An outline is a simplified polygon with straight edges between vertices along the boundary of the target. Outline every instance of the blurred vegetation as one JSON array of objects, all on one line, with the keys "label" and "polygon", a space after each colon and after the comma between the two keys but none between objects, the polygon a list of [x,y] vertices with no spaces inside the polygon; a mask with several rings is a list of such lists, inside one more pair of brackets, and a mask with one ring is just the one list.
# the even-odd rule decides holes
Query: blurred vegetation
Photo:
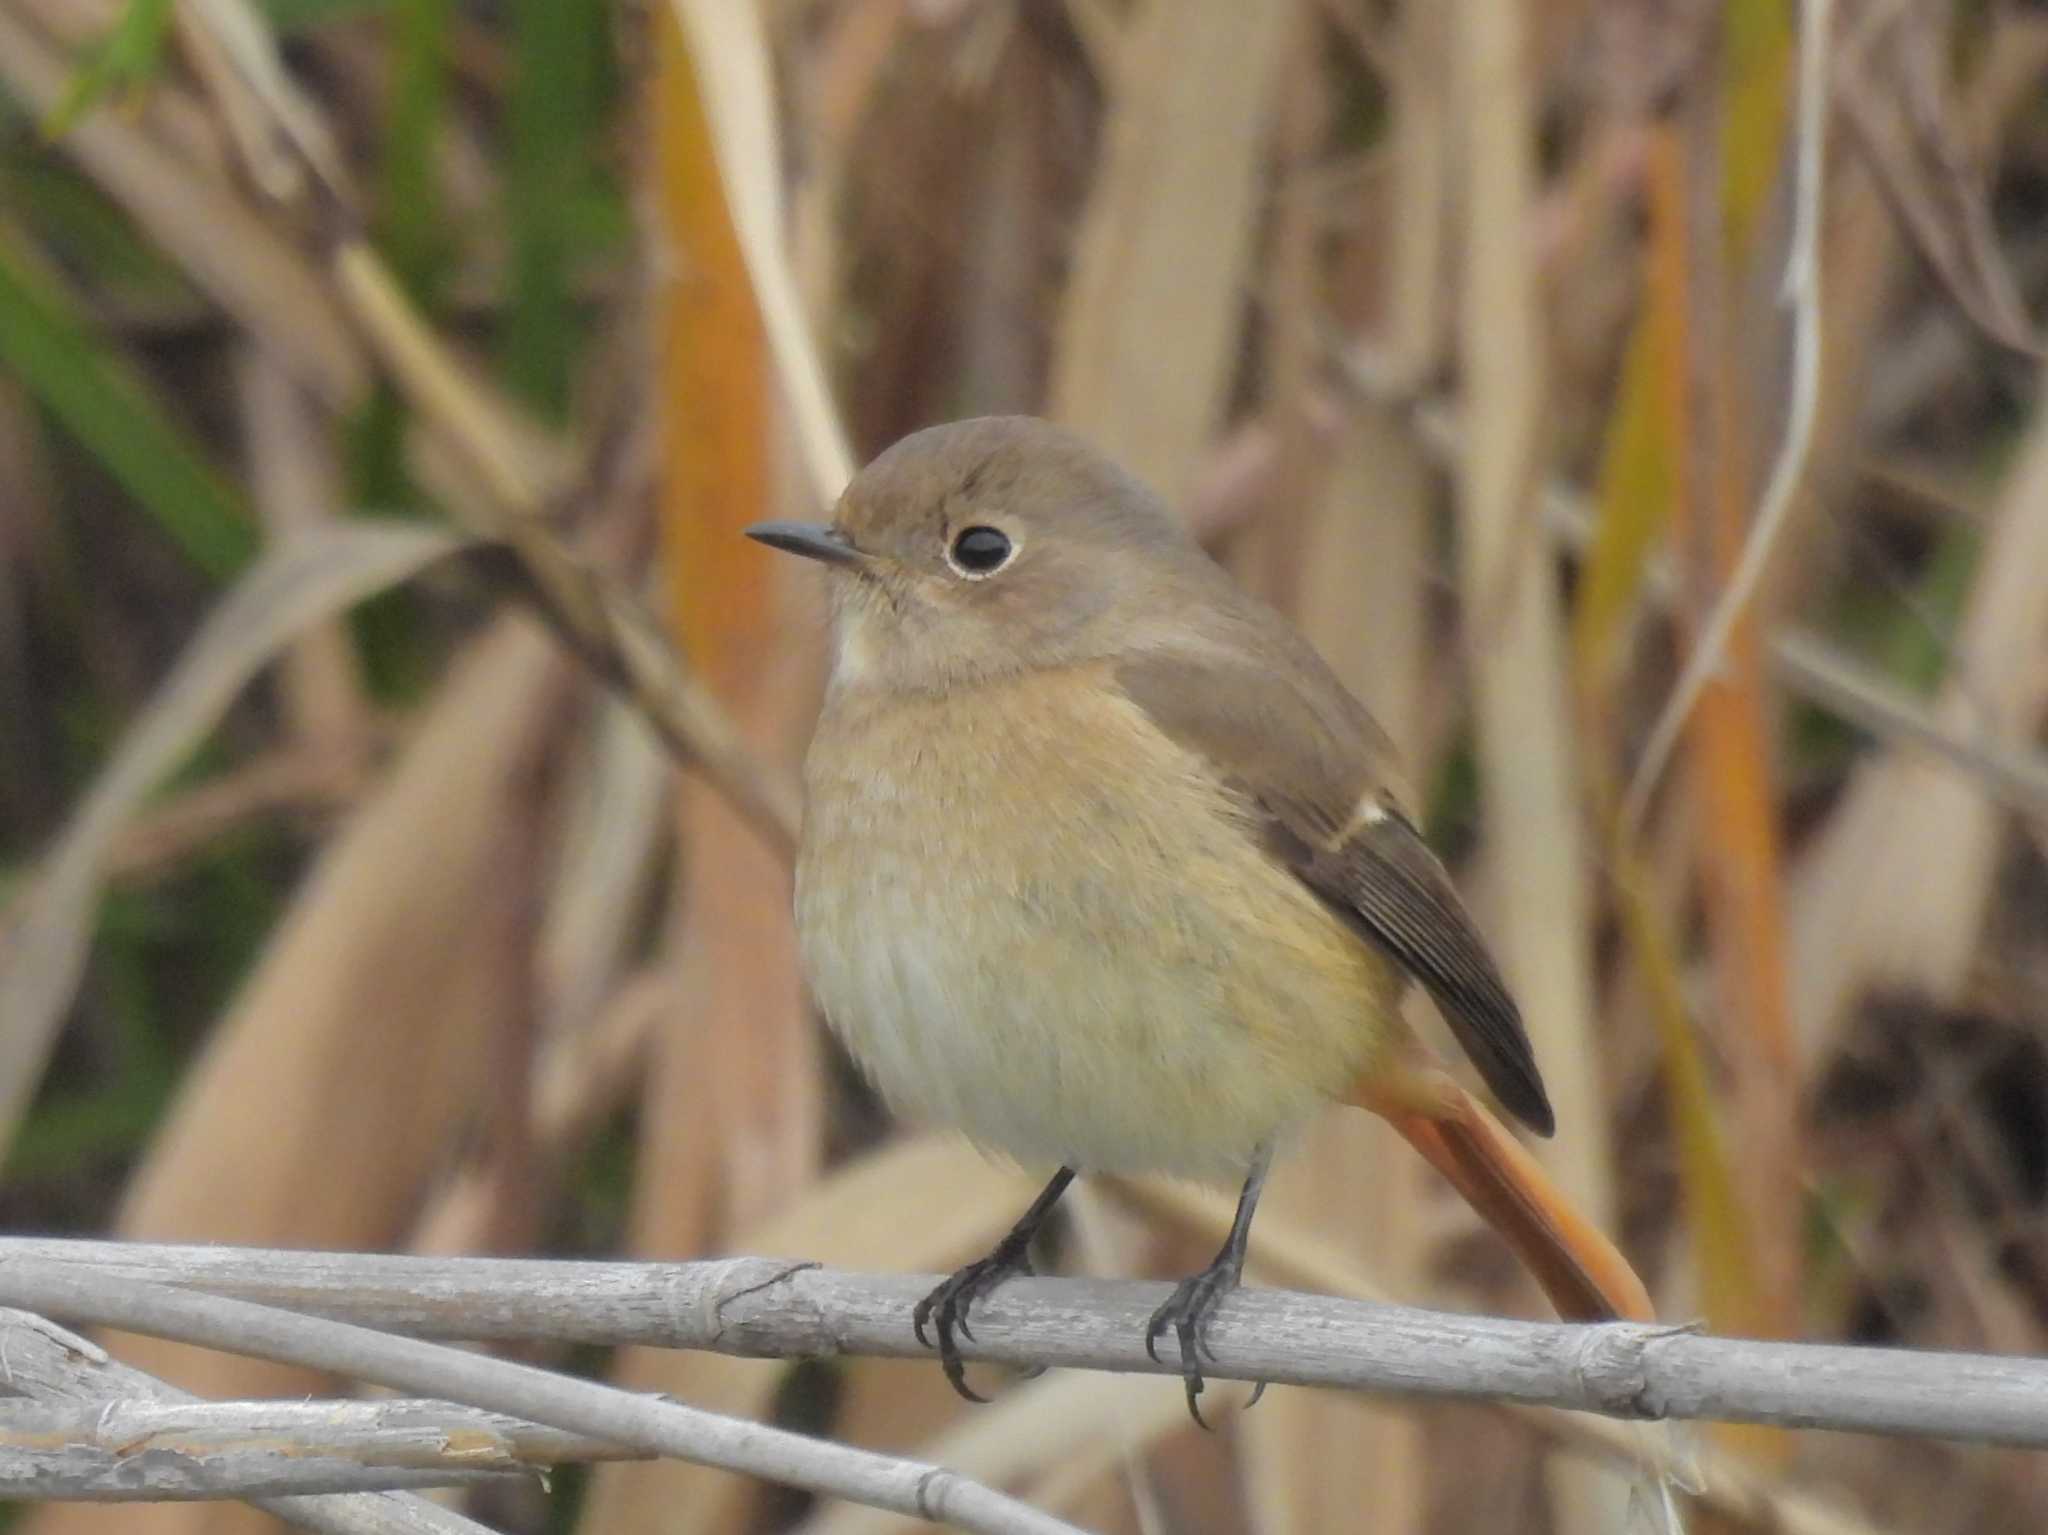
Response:
[{"label": "blurred vegetation", "polygon": [[[782,856],[704,782],[673,772],[623,704],[559,658],[485,562],[396,560],[352,611],[312,603],[253,688],[179,738],[184,766],[109,823],[83,978],[40,1011],[21,1004],[32,899],[190,641],[271,559],[392,522],[477,528],[475,505],[509,500],[654,609],[777,784],[798,756],[822,663],[816,599],[735,529],[817,505],[724,191],[741,162],[782,193],[782,276],[803,302],[859,458],[932,419],[1011,409],[1065,416],[1160,482],[1239,577],[1289,611],[1388,724],[1424,787],[1431,827],[1509,957],[1562,950],[1591,1007],[1530,1009],[1545,1072],[1583,1084],[1555,1165],[1639,1262],[1668,1316],[1822,1338],[2033,1352],[2048,1348],[2048,445],[2035,317],[2048,307],[2048,13],[2018,2],[1843,0],[1833,7],[1821,205],[1797,201],[1801,4],[1384,0],[780,0],[764,5],[780,143],[734,146],[712,123],[744,60],[693,56],[665,6],[583,0],[0,0],[0,1000],[0,1061],[27,1106],[8,1137],[0,1214],[10,1228],[300,1244],[669,1255],[756,1247],[886,1267],[950,1268],[1008,1224],[1010,1182],[939,1139],[872,1160],[896,1135],[804,1009],[793,969]],[[1102,1530],[1333,1530],[1361,1506],[1386,1530],[1619,1528],[1597,1491],[1544,1477],[1546,1446],[1482,1408],[1382,1414],[1278,1392],[1224,1453],[1166,1413],[1129,1460],[1066,1475],[1095,1445],[984,1471]],[[1385,1287],[1448,1305],[1527,1310],[1532,1295],[1428,1182],[1358,1130],[1319,1131],[1279,1183],[1274,1223],[1316,1226]],[[1724,1443],[1887,1531],[2040,1528],[2048,1475],[2017,1453],[1748,1436]],[[1646,739],[1720,596],[1795,412],[1786,256],[1802,219],[1819,220],[1819,395],[1790,522],[1640,826],[1619,813]],[[883,1446],[920,1445],[959,1421],[935,1368],[626,1358],[621,1380]],[[581,1473],[490,1517],[508,1529],[793,1529],[811,1511],[685,1467]],[[1506,836],[1498,698],[1557,699],[1521,753],[1567,765],[1558,853]],[[1079,1261],[1172,1273],[1210,1242],[1100,1203],[1062,1250]],[[360,232],[425,324],[410,355],[375,337],[339,259]],[[1518,442],[1503,570],[1461,570],[1499,454]],[[220,1526],[249,1515],[199,1508],[41,1511],[25,1523]],[[162,1352],[136,1358],[209,1392],[314,1389]],[[1474,94],[1489,25],[1513,24],[1526,93]],[[1504,281],[1466,236],[1493,212],[1524,235]],[[1530,589],[1559,599],[1535,646],[1501,642]],[[1487,369],[1534,315],[1527,380]],[[1476,164],[1474,143],[1523,146],[1521,168]]]}]

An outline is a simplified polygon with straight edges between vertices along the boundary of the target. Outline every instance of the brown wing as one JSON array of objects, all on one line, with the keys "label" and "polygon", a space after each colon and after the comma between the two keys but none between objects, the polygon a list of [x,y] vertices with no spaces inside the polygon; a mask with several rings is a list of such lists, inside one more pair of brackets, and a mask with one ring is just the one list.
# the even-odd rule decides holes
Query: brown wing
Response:
[{"label": "brown wing", "polygon": [[1217,772],[1264,811],[1272,851],[1364,936],[1390,955],[1429,990],[1454,1034],[1502,1105],[1540,1135],[1552,1134],[1554,1119],[1519,1012],[1443,867],[1397,802],[1390,742],[1304,641],[1270,615],[1245,609],[1232,614],[1222,644],[1198,654],[1155,653],[1134,658],[1117,669],[1123,690],[1170,736],[1215,764]]}]

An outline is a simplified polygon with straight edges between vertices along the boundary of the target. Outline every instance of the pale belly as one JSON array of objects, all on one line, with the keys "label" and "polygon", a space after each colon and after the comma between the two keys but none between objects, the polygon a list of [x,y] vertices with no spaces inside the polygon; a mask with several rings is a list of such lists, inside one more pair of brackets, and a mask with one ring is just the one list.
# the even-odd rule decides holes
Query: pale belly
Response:
[{"label": "pale belly", "polygon": [[[1021,1162],[1102,1171],[1164,1171],[1219,1180],[1240,1177],[1259,1145],[1283,1138],[1358,1079],[1397,1030],[1398,973],[1259,849],[1225,792],[1120,697],[1049,691],[1040,677],[935,705],[895,703],[884,715],[839,704],[827,709],[808,769],[809,805],[797,880],[797,919],[805,969],[818,1005],[894,1110],[915,1121],[948,1125]],[[947,750],[933,741],[934,708],[945,710]]]}]

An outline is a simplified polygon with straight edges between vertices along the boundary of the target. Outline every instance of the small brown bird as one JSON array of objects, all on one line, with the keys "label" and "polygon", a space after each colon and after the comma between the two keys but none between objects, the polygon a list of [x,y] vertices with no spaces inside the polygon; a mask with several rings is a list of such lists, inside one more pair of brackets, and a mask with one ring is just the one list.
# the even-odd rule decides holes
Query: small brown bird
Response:
[{"label": "small brown bird", "polygon": [[829,525],[762,523],[749,535],[828,568],[835,666],[805,770],[808,797],[795,888],[802,963],[820,1008],[893,1109],[959,1129],[988,1149],[1058,1171],[1005,1240],[919,1303],[918,1337],[930,1322],[949,1380],[967,1395],[956,1345],[975,1299],[1028,1266],[1028,1244],[1075,1174],[1162,1172],[1242,1184],[1235,1222],[1214,1263],[1182,1284],[1149,1323],[1148,1349],[1171,1332],[1193,1410],[1206,1317],[1240,1279],[1249,1229],[1271,1156],[1330,1101],[1384,1115],[1512,1244],[1567,1319],[1651,1318],[1646,1293],[1627,1263],[1404,1024],[1399,1003],[1411,979],[1425,986],[1497,1101],[1539,1135],[1553,1132],[1553,1115],[1516,1008],[1442,867],[1419,834],[1386,737],[1301,637],[1212,563],[1155,495],[1069,432],[1030,418],[988,418],[923,430],[890,448],[849,484]]}]

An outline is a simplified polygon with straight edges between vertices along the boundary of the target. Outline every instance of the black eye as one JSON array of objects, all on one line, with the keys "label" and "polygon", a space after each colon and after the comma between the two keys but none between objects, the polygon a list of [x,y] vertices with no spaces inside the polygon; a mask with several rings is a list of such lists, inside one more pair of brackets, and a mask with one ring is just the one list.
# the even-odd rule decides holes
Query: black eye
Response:
[{"label": "black eye", "polygon": [[963,530],[952,543],[951,557],[956,566],[965,573],[973,575],[988,575],[1001,567],[1010,556],[1013,547],[1010,539],[998,529],[978,524]]}]

